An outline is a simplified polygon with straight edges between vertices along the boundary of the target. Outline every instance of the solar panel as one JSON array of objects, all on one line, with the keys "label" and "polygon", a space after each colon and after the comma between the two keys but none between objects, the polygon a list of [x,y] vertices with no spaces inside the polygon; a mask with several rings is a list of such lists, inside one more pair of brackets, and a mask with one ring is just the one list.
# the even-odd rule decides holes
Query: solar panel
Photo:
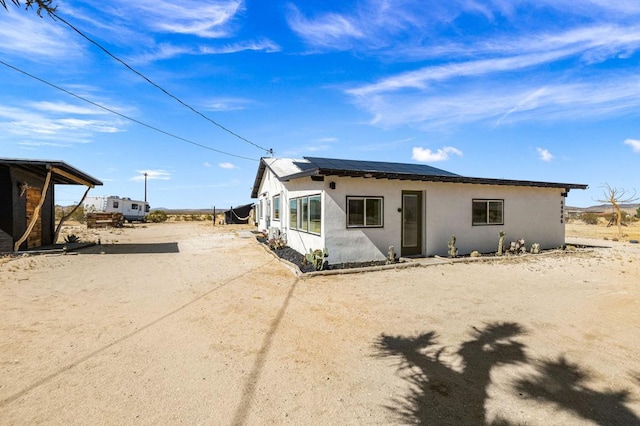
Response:
[{"label": "solar panel", "polygon": [[313,157],[303,157],[319,169],[327,169],[356,172],[386,173],[395,174],[420,175],[443,176],[458,176],[456,174],[430,166],[421,164],[415,164],[384,162],[370,161],[333,159]]}]

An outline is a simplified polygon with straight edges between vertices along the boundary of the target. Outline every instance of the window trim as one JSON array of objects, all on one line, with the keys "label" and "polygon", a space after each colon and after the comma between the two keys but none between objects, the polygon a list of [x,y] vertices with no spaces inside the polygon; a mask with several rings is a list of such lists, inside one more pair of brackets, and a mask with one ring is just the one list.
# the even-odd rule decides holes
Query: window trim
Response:
[{"label": "window trim", "polygon": [[[372,229],[377,228],[384,228],[384,196],[351,196],[347,195],[346,198],[346,204],[345,208],[346,212],[346,228],[349,229],[368,228]],[[380,225],[366,225],[366,205],[367,199],[381,200],[381,205],[380,212],[381,216]],[[353,199],[354,200],[359,200],[359,199],[364,201],[363,206],[363,225],[349,225],[349,201]]]},{"label": "window trim", "polygon": [[[315,235],[321,235],[322,229],[322,194],[316,194],[308,196],[308,233]],[[312,211],[311,207],[312,203],[312,198],[318,198],[319,208],[320,209],[319,214],[319,222],[320,232],[310,231],[312,220],[311,222]]]},{"label": "window trim", "polygon": [[[296,224],[292,223],[290,212],[289,210],[289,229],[318,236],[322,235],[323,222],[322,207],[323,200],[322,193],[312,194],[298,197],[290,198],[289,203],[296,202]],[[319,197],[320,209],[320,232],[309,231],[309,227],[311,220],[310,198],[314,198]],[[304,220],[303,213],[305,209],[306,206],[306,221]]]},{"label": "window trim", "polygon": [[[479,199],[474,198],[472,201],[472,226],[499,226],[504,225],[504,199],[485,199],[477,198]],[[473,209],[474,203],[486,203],[486,212],[487,222],[475,222],[473,216]],[[491,202],[496,203],[500,203],[501,209],[501,222],[490,222],[490,214],[489,207]]]},{"label": "window trim", "polygon": [[281,211],[281,205],[280,201],[281,197],[281,194],[277,194],[272,197],[273,221],[280,221]]},{"label": "window trim", "polygon": [[[298,223],[299,209],[298,211],[299,204],[298,199],[294,198],[290,198],[292,199],[289,199],[289,228],[297,230],[298,228]],[[295,204],[295,220],[292,221],[292,204]]]}]

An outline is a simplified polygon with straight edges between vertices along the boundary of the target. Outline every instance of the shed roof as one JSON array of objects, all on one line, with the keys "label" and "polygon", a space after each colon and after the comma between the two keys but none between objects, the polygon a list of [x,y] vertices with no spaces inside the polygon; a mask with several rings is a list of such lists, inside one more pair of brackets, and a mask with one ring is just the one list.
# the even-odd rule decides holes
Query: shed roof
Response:
[{"label": "shed roof", "polygon": [[0,158],[0,165],[4,165],[24,170],[39,175],[45,176],[50,169],[52,173],[51,181],[55,184],[62,184],[85,185],[91,187],[102,185],[101,181],[69,165],[62,161],[54,160],[11,159],[5,158]]},{"label": "shed roof", "polygon": [[403,163],[335,159],[312,157],[305,157],[301,159],[286,159],[262,158],[257,173],[252,191],[252,198],[257,198],[259,189],[264,172],[267,167],[282,181],[288,181],[299,178],[308,177],[341,176],[386,179],[476,184],[539,187],[570,189],[586,189],[588,185],[580,184],[487,178],[466,177],[427,165]]}]

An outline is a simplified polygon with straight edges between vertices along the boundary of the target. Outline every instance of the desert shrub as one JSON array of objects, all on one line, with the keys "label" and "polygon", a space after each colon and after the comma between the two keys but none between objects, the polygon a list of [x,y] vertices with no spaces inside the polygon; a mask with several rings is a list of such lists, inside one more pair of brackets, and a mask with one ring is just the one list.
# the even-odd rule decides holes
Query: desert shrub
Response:
[{"label": "desert shrub", "polygon": [[190,214],[190,220],[193,221],[201,221],[202,219],[200,215],[192,214]]},{"label": "desert shrub", "polygon": [[599,217],[594,213],[583,213],[580,217],[581,220],[587,224],[592,225],[597,225]]},{"label": "desert shrub", "polygon": [[637,209],[636,218],[640,218],[640,205]]},{"label": "desert shrub", "polygon": [[[614,213],[608,213],[604,215],[605,219],[609,222],[611,222],[615,223],[617,220],[617,215],[614,211]],[[633,216],[629,213],[625,211],[621,211],[621,220],[624,224],[624,222],[628,222]]]},{"label": "desert shrub", "polygon": [[147,217],[147,221],[155,223],[158,223],[167,221],[168,217],[166,213],[162,210],[154,210],[149,213]]},{"label": "desert shrub", "polygon": [[208,221],[212,221],[213,219],[213,218],[212,214],[209,214],[205,215],[205,220]]},{"label": "desert shrub", "polygon": [[84,206],[79,206],[77,210],[72,214],[70,218],[71,220],[75,220],[81,223],[86,223],[86,216],[84,208]]}]

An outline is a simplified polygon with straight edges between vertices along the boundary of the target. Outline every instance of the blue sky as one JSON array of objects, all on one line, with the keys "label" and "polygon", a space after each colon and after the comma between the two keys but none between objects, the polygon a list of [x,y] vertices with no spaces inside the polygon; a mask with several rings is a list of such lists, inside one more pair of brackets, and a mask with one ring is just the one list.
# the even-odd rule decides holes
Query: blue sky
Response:
[{"label": "blue sky", "polygon": [[[8,4],[8,12],[0,8],[0,60],[123,115],[214,150],[201,148],[110,113],[0,64],[0,157],[62,160],[105,182],[90,195],[117,195],[140,199],[144,196],[143,172],[149,173],[148,197],[152,207],[183,208],[225,207],[248,203],[259,159],[271,147],[276,157],[310,156],[423,163],[466,176],[585,183],[591,189],[571,191],[567,204],[586,207],[602,196],[602,184],[640,190],[640,2],[599,0],[467,0],[257,1],[79,0],[57,2],[59,16],[184,102],[255,145],[230,134],[175,101],[114,60],[63,23]],[[83,187],[57,186],[57,203],[69,204],[80,199]]]}]

